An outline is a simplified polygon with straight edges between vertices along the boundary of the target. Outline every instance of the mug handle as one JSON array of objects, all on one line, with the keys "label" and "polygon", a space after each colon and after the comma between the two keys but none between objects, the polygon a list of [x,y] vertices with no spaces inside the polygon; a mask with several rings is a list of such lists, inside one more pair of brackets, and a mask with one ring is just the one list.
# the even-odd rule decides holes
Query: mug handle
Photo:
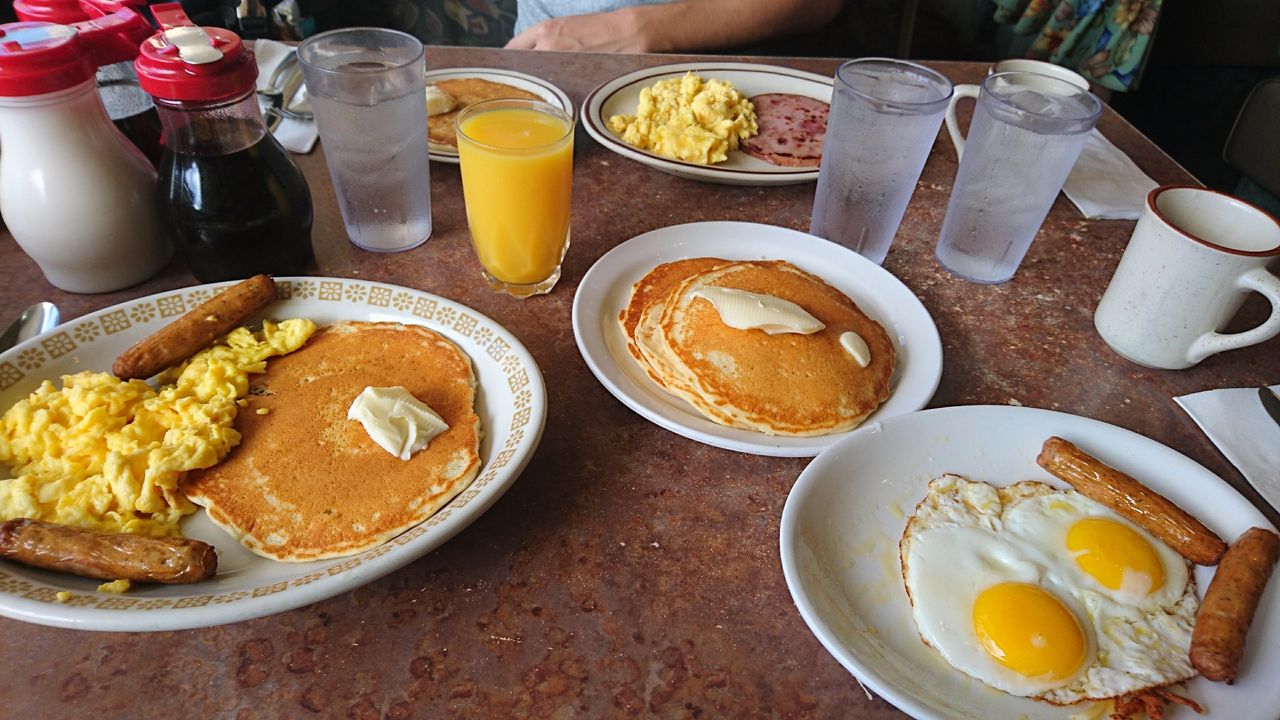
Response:
[{"label": "mug handle", "polygon": [[977,99],[980,92],[980,86],[976,85],[965,84],[955,86],[953,93],[945,113],[945,123],[952,142],[957,152],[957,160],[961,159],[965,144],[965,138],[960,130],[956,114],[956,106],[959,99],[967,97]]},{"label": "mug handle", "polygon": [[1187,360],[1193,364],[1198,363],[1210,355],[1229,350],[1236,349],[1260,343],[1280,334],[1280,279],[1270,273],[1264,268],[1254,268],[1240,275],[1236,283],[1236,287],[1247,290],[1253,290],[1265,296],[1271,302],[1272,310],[1267,320],[1253,329],[1237,333],[1224,334],[1213,332],[1205,334],[1192,343],[1187,353]]}]

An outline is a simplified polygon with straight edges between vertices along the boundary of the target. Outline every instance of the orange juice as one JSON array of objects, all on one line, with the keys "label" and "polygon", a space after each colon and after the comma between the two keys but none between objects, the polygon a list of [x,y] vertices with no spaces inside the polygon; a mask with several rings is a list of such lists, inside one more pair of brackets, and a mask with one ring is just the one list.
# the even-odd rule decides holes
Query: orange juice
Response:
[{"label": "orange juice", "polygon": [[482,266],[503,289],[519,294],[548,291],[558,277],[560,264],[569,240],[573,144],[572,121],[568,117],[551,114],[552,107],[539,103],[494,100],[492,109],[481,108],[489,102],[470,107],[458,116],[458,147],[467,216],[471,235]]}]

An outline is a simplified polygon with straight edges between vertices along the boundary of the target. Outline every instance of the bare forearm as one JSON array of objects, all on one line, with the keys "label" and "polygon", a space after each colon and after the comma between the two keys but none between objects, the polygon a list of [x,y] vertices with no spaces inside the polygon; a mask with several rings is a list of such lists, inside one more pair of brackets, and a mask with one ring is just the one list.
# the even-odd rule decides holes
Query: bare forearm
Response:
[{"label": "bare forearm", "polygon": [[634,6],[614,12],[630,16],[628,25],[632,25],[648,52],[671,52],[709,50],[746,45],[774,37],[810,31],[825,25],[837,14],[842,5],[842,0],[681,0],[673,3]]},{"label": "bare forearm", "polygon": [[839,12],[844,0],[678,0],[666,4],[632,6],[613,11],[561,17],[540,22],[512,39],[506,47],[517,49],[605,52],[669,52],[709,50],[742,46],[773,37],[816,29],[830,21]]}]

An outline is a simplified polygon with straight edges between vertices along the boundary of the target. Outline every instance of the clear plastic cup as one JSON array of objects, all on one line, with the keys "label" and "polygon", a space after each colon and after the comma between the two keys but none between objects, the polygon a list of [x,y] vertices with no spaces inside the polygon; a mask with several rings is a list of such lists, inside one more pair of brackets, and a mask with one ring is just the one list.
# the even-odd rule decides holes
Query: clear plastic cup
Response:
[{"label": "clear plastic cup", "polygon": [[459,162],[469,229],[485,278],[492,288],[520,297],[549,292],[560,277],[562,260],[569,246],[570,232],[574,119],[559,108],[540,101],[521,99],[496,99],[470,105],[456,116]]},{"label": "clear plastic cup", "polygon": [[[1102,110],[1102,103],[1091,93],[1066,80],[1035,73],[1013,72],[989,75],[979,87],[965,86],[958,88],[947,114],[947,123],[961,159],[937,247],[937,259],[949,272],[972,282],[993,284],[1007,281],[1014,275],[1077,159]],[[977,96],[977,102],[967,141],[958,133],[953,106],[958,99]]]},{"label": "clear plastic cup", "polygon": [[879,265],[885,259],[939,130],[952,90],[952,83],[939,73],[914,63],[891,59],[869,58],[847,61],[835,72],[835,89],[825,138],[809,233],[853,249]]},{"label": "clear plastic cup", "polygon": [[348,235],[353,243],[363,249],[382,252],[408,250],[428,240],[432,230],[423,45],[407,33],[377,28],[351,28],[330,31],[310,37],[298,47],[298,56],[331,177]]}]

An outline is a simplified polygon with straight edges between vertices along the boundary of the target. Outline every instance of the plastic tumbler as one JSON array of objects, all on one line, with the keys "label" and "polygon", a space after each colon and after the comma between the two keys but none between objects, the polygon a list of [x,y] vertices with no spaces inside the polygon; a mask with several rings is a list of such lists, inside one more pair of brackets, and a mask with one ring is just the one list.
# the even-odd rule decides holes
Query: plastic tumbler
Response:
[{"label": "plastic tumbler", "polygon": [[538,101],[519,99],[496,99],[470,105],[456,116],[459,162],[469,229],[485,278],[492,288],[520,297],[549,292],[560,277],[562,260],[569,245],[570,230],[574,119],[557,107]]},{"label": "plastic tumbler", "polygon": [[344,224],[352,242],[363,249],[384,252],[406,250],[426,242],[432,231],[423,49],[421,42],[407,33],[377,28],[348,28],[321,33],[306,40],[297,48],[300,64]]},{"label": "plastic tumbler", "polygon": [[853,249],[877,264],[882,263],[893,240],[937,134],[952,93],[952,84],[939,73],[916,64],[892,59],[868,58],[846,62],[836,71],[834,91],[812,214],[810,233]]},{"label": "plastic tumbler", "polygon": [[[1102,110],[1102,103],[1089,92],[1061,79],[1035,73],[1013,72],[989,75],[979,87],[959,86],[947,112],[947,125],[961,159],[937,247],[937,260],[950,272],[966,280],[988,284],[1008,281],[1015,273],[1075,163]],[[959,134],[953,105],[962,97],[976,97],[977,101],[967,141]]]}]

